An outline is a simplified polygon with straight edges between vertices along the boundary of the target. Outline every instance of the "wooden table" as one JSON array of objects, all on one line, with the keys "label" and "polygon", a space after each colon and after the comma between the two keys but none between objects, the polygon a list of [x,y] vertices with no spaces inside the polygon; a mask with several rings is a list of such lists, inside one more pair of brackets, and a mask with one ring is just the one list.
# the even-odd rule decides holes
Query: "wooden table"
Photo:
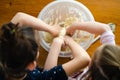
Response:
[{"label": "wooden table", "polygon": [[[119,45],[120,45],[120,16],[120,0],[98,0],[100,1],[96,0],[76,0],[79,1],[85,5],[85,6],[89,8],[89,9],[92,13],[94,16],[95,20],[100,22],[107,23],[112,22],[116,24],[117,26],[114,33],[116,37],[115,40],[116,40],[116,44]],[[0,0],[0,25],[2,25],[4,23],[9,22],[14,15],[18,12],[21,11],[19,12],[24,12],[37,17],[42,8],[50,2],[55,1],[53,0],[46,0],[48,1],[42,0]],[[40,56],[38,60],[38,64],[41,66],[45,66],[44,65],[45,60],[47,56],[48,51],[47,53],[41,46],[40,48]],[[99,46],[100,46],[100,44],[99,39],[97,42],[90,46],[90,47],[87,51],[90,55],[91,56],[95,49]],[[59,58],[59,64],[65,63],[66,62],[70,60],[70,58]]]}]

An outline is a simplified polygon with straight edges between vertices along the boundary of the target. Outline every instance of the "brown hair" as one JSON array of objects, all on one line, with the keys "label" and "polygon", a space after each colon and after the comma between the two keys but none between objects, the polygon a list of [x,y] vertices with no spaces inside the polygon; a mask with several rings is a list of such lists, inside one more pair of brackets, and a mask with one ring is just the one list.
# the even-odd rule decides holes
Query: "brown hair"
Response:
[{"label": "brown hair", "polygon": [[26,72],[26,68],[29,63],[34,61],[36,58],[37,53],[38,49],[38,46],[35,40],[34,36],[34,32],[32,28],[24,26],[25,27],[18,27],[18,25],[15,25],[11,23],[7,23],[9,24],[5,24],[1,27],[0,32],[0,64],[2,64],[2,66],[0,66],[1,71],[0,73],[4,75],[5,74],[9,75],[7,76],[16,77],[20,77],[24,76],[24,75]]},{"label": "brown hair", "polygon": [[120,48],[119,46],[109,45],[111,44],[106,44],[104,45],[103,45],[96,50],[92,59],[92,61],[88,71],[84,76],[88,76],[87,79],[84,80],[86,80],[92,78],[91,80],[119,80],[120,78]]}]

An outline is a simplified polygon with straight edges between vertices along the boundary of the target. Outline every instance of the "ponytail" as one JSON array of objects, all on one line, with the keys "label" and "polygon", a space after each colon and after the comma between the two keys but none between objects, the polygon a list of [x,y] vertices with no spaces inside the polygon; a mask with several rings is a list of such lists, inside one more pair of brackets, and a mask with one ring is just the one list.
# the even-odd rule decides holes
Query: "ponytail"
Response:
[{"label": "ponytail", "polygon": [[13,46],[14,46],[15,42],[16,42],[15,39],[15,34],[16,28],[14,28],[18,25],[15,26],[14,24],[10,23],[9,24],[5,24],[1,27],[0,32],[0,54],[1,58],[0,58],[2,62],[3,63],[4,63],[4,59],[5,59],[7,54],[3,54],[4,51],[6,53],[8,50],[9,49]]}]

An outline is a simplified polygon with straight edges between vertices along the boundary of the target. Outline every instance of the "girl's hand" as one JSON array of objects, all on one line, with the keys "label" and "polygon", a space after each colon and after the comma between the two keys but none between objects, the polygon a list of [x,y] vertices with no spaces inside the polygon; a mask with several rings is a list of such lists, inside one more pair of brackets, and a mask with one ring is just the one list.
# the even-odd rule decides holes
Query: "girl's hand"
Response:
[{"label": "girl's hand", "polygon": [[71,45],[69,44],[75,41],[71,38],[72,37],[66,36],[65,35],[64,40],[65,45],[69,45],[67,46]]},{"label": "girl's hand", "polygon": [[51,33],[54,37],[58,36],[62,28],[60,26],[56,25],[52,26],[50,27],[52,27],[51,32]]},{"label": "girl's hand", "polygon": [[74,35],[72,34],[74,34],[76,30],[76,26],[74,22],[73,24],[68,27],[67,26],[66,33],[67,35],[72,36]]},{"label": "girl's hand", "polygon": [[64,39],[61,37],[56,37],[55,39],[54,37],[53,43],[59,44],[63,45],[64,43]]}]

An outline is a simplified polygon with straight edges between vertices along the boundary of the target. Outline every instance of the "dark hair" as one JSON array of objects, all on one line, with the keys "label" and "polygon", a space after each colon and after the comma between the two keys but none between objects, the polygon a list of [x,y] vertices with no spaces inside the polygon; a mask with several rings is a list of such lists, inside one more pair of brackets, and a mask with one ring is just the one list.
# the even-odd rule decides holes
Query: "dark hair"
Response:
[{"label": "dark hair", "polygon": [[87,80],[91,78],[91,80],[119,80],[120,78],[120,47],[118,46],[111,45],[107,44],[106,44],[104,45],[103,45],[96,50],[92,59],[92,61],[88,71],[83,77],[84,78],[85,76],[89,76],[88,77],[84,79]]},{"label": "dark hair", "polygon": [[2,69],[3,72],[8,74],[9,75],[14,77],[18,77],[18,76],[20,77],[24,74],[22,73],[26,73],[26,68],[29,63],[34,61],[35,59],[36,61],[37,50],[38,52],[38,46],[35,40],[34,36],[34,32],[32,28],[28,27],[19,27],[17,23],[17,25],[15,25],[11,23],[7,23],[9,24],[5,24],[1,27],[0,32],[0,62],[2,65],[1,69]]}]

